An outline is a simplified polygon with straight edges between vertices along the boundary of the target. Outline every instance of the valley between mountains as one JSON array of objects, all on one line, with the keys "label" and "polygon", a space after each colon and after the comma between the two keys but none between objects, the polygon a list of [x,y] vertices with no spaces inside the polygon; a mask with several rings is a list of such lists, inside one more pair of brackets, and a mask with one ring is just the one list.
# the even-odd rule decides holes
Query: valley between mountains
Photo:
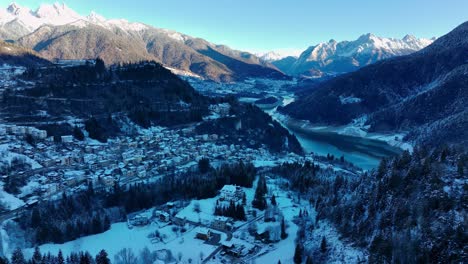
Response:
[{"label": "valley between mountains", "polygon": [[169,29],[118,18],[107,18],[95,12],[83,15],[62,3],[44,4],[32,8],[14,3],[0,9],[0,263],[90,264],[219,263],[463,263],[467,260],[466,216],[468,177],[468,22],[462,23],[444,35],[431,38],[418,38],[409,34],[399,39],[366,33],[354,40],[337,41],[333,39],[306,48],[258,52],[242,51]]}]

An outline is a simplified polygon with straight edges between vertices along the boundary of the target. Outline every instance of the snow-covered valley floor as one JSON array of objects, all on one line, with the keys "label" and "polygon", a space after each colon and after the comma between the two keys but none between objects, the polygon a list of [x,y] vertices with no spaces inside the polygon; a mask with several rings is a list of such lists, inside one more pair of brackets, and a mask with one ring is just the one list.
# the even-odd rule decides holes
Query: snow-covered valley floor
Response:
[{"label": "snow-covered valley floor", "polygon": [[[218,197],[208,199],[194,200],[177,213],[177,217],[185,218],[189,221],[185,226],[187,232],[181,232],[172,225],[158,221],[154,221],[146,226],[129,228],[126,222],[112,224],[110,230],[100,234],[85,237],[59,245],[55,244],[47,244],[40,246],[41,252],[50,252],[56,255],[60,249],[66,256],[71,252],[88,251],[95,256],[101,249],[106,249],[111,259],[123,248],[130,248],[136,256],[146,247],[152,252],[165,252],[170,251],[173,258],[173,263],[197,263],[203,259],[207,263],[219,263],[223,258],[226,264],[234,259],[219,252],[218,245],[210,245],[201,240],[196,238],[197,232],[202,231],[214,218],[213,212]],[[228,233],[213,231],[220,234],[220,242],[231,240],[241,244],[256,246],[256,251],[240,259],[254,263],[292,263],[299,226],[294,222],[300,211],[307,211],[310,218],[315,219],[315,211],[305,198],[298,202],[297,194],[281,188],[284,179],[268,177],[267,183],[268,187],[268,197],[275,195],[278,210],[285,220],[286,224],[287,239],[265,244],[249,235],[248,230],[250,225],[253,221],[259,230],[279,227],[279,222],[264,222],[263,217],[264,212],[256,210],[256,217],[248,217],[248,222],[235,221],[232,238],[228,238]],[[315,229],[308,231],[307,247],[318,247],[321,238],[325,236],[329,242],[332,263],[350,263],[364,258],[365,254],[359,250],[340,240],[340,236],[334,228],[326,222],[320,221]],[[254,210],[250,205],[254,197],[256,181],[253,188],[243,188],[247,201],[246,211]],[[25,250],[26,256],[31,256],[33,252],[32,248]],[[155,232],[159,233],[160,240],[154,238]],[[194,207],[200,207],[200,213],[195,212]],[[214,252],[216,253],[213,258],[205,259]],[[194,225],[198,222],[202,223],[200,227]]]}]

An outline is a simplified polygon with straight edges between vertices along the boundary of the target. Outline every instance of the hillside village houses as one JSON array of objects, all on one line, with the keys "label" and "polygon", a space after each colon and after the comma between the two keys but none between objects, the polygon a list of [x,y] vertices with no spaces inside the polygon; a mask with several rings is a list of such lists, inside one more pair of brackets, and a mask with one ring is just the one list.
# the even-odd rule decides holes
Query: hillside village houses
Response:
[{"label": "hillside village houses", "polygon": [[[8,125],[0,125],[0,142],[16,142],[12,144],[6,144],[0,151],[0,155],[4,152],[16,155],[26,162],[35,164],[31,170],[21,172],[32,179],[43,179],[40,188],[33,190],[36,195],[43,195],[49,197],[60,193],[65,189],[73,191],[75,187],[91,182],[95,187],[112,188],[117,181],[122,185],[164,175],[168,173],[178,173],[197,168],[197,161],[202,157],[206,157],[217,163],[242,161],[247,162],[257,159],[272,159],[272,154],[266,149],[252,149],[233,144],[229,145],[221,144],[219,135],[196,135],[192,127],[174,130],[158,127],[140,131],[139,135],[131,137],[118,137],[110,139],[105,144],[92,140],[78,141],[70,135],[61,136],[62,143],[58,143],[53,140],[47,140],[47,132],[31,127]],[[242,198],[243,192],[238,186],[226,185],[221,191],[221,199],[238,201]],[[36,135],[37,139],[35,146],[31,146],[23,139],[28,133]],[[288,155],[287,160],[301,159],[301,157],[294,155]],[[10,171],[9,173],[18,173],[22,171]],[[84,174],[75,174],[80,170]],[[0,159],[0,170],[2,165]]]},{"label": "hillside village houses", "polygon": [[34,138],[39,139],[46,139],[47,137],[47,132],[44,130],[40,130],[34,127],[23,126],[11,125],[4,125],[0,126],[0,136],[3,136],[8,134],[10,135],[23,136],[23,137],[29,134],[30,135]]}]

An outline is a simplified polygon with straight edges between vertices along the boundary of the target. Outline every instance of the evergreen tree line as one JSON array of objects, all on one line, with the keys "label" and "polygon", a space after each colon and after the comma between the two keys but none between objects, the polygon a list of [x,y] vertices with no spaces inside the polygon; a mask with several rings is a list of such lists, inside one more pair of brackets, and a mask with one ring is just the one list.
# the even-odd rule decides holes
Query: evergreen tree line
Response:
[{"label": "evergreen tree line", "polygon": [[[32,244],[57,243],[63,243],[84,236],[96,234],[106,231],[110,228],[111,220],[110,211],[103,207],[101,195],[95,194],[90,185],[87,191],[82,193],[69,196],[64,193],[59,201],[53,201],[44,203],[34,208],[31,212],[26,214],[29,217],[21,217],[17,219],[21,227],[29,234],[28,238]],[[123,219],[124,215],[119,212],[116,216],[114,213],[114,220]]]},{"label": "evergreen tree line", "polygon": [[243,205],[241,204],[237,204],[233,201],[230,201],[230,202],[229,206],[224,206],[218,203],[216,205],[214,214],[220,216],[230,217],[236,220],[244,221],[247,220],[245,210]]},{"label": "evergreen tree line", "polygon": [[203,199],[210,198],[216,196],[218,191],[226,184],[236,184],[240,186],[247,187],[252,186],[256,174],[256,170],[252,163],[247,164],[240,162],[236,164],[227,164],[223,165],[218,169],[212,169],[207,173],[202,174],[197,171],[188,172],[182,175],[169,175],[154,183],[146,184],[134,184],[124,191],[117,183],[114,187],[111,193],[106,197],[105,201],[106,207],[123,206],[127,212],[134,212],[154,206],[162,204],[172,200]]},{"label": "evergreen tree line", "polygon": [[155,263],[159,260],[165,263],[174,263],[178,260],[180,261],[184,255],[180,252],[176,255],[173,254],[171,250],[166,251],[165,256],[161,256],[157,251],[152,251],[147,247],[143,248],[137,256],[131,248],[123,248],[116,253],[111,262],[109,254],[104,250],[99,251],[97,255],[93,257],[90,253],[86,251],[72,252],[68,255],[63,254],[60,249],[56,255],[49,252],[42,254],[38,246],[36,247],[31,258],[26,258],[21,249],[19,248],[14,250],[11,257],[9,258],[0,257],[0,264],[79,264],[112,264],[110,263],[119,264],[148,264]]},{"label": "evergreen tree line", "polygon": [[94,257],[88,252],[80,252],[74,253],[74,252],[67,256],[62,255],[64,254],[60,250],[56,256],[50,253],[44,254],[41,253],[38,247],[36,247],[32,257],[30,259],[26,259],[21,249],[16,249],[13,253],[10,259],[4,258],[0,258],[0,264],[111,264],[111,262],[106,251],[102,250]]}]

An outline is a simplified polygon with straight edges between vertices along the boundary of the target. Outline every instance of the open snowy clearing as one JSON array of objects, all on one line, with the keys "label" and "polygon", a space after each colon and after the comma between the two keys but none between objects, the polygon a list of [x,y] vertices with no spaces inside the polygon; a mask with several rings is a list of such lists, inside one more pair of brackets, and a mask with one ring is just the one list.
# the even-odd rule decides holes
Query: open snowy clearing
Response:
[{"label": "open snowy clearing", "polygon": [[[182,235],[178,236],[172,231],[172,226],[167,226],[159,229],[157,225],[151,225],[143,227],[128,228],[126,223],[120,223],[112,224],[111,229],[105,233],[84,237],[61,245],[55,244],[45,244],[40,247],[41,252],[50,252],[56,255],[60,249],[64,253],[62,254],[67,255],[72,252],[83,251],[89,251],[92,255],[96,255],[101,249],[105,249],[111,259],[123,248],[129,248],[138,256],[141,250],[147,246],[151,252],[166,249],[172,251],[174,258],[182,252],[182,261],[186,263],[189,259],[196,260],[200,259],[200,255],[208,256],[218,247],[207,244],[203,241],[195,238],[198,228],[192,228]],[[154,244],[148,236],[158,230],[162,236],[167,236],[165,242],[155,242]],[[34,249],[27,249],[25,255],[31,256]],[[226,240],[226,235],[221,233],[221,240]]]}]

